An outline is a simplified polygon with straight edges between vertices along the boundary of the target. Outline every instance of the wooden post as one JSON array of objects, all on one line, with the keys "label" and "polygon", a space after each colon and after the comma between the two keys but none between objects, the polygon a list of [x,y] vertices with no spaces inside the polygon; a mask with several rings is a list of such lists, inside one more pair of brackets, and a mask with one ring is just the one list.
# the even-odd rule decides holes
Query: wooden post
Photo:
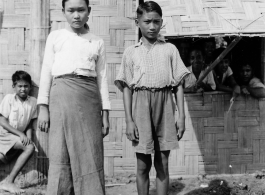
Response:
[{"label": "wooden post", "polygon": [[[45,47],[47,37],[50,31],[50,0],[30,0],[30,9],[31,7],[29,23],[30,37],[30,46],[29,69],[30,73],[32,77],[33,83],[33,89],[32,95],[37,97],[41,70]],[[36,120],[33,126],[34,130],[33,133],[33,140],[38,149],[38,153],[35,153],[31,161],[33,161],[32,166],[34,169],[35,174],[28,175],[27,181],[41,181],[47,177],[48,161],[48,135],[38,130],[37,129]]]},{"label": "wooden post", "polygon": [[[30,72],[32,76],[33,81],[36,86],[39,86],[40,76],[41,69],[46,40],[50,30],[50,0],[31,0],[30,25]],[[37,92],[36,88],[34,91],[34,96],[36,96]]]}]

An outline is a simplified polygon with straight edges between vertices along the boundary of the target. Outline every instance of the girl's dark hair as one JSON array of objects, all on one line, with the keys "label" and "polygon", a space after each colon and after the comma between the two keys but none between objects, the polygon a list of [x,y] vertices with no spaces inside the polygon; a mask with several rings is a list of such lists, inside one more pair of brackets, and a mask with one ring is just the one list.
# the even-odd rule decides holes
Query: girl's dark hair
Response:
[{"label": "girl's dark hair", "polygon": [[[62,0],[62,6],[64,10],[65,8],[65,3],[69,0]],[[89,0],[84,0],[87,6],[88,8],[89,6]],[[84,26],[86,29],[89,29],[89,25],[88,27],[87,23],[85,23]]]},{"label": "girl's dark hair", "polygon": [[27,72],[23,71],[16,71],[12,76],[13,85],[16,85],[18,81],[25,81],[29,83],[31,87],[32,83],[31,77]]},{"label": "girl's dark hair", "polygon": [[[65,8],[65,3],[69,0],[62,0],[62,7]],[[84,0],[86,3],[88,7],[89,5],[89,0]]]},{"label": "girl's dark hair", "polygon": [[161,8],[156,2],[152,1],[147,1],[139,5],[136,11],[137,15],[137,19],[138,18],[145,12],[157,12],[162,18],[162,10]]}]

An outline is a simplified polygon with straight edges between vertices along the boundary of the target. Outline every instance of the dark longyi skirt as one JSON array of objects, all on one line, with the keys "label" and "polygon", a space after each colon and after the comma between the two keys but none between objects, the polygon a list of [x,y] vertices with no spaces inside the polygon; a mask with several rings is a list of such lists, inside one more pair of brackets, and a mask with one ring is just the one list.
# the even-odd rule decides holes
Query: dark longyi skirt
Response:
[{"label": "dark longyi skirt", "polygon": [[49,155],[50,163],[47,194],[51,195],[56,194],[95,195],[101,195],[105,194],[104,181],[103,147],[102,126],[102,121],[101,112],[102,108],[100,96],[96,80],[96,78],[91,77],[83,78],[58,78],[54,80],[51,88],[50,101],[50,118],[51,124],[49,138]]}]

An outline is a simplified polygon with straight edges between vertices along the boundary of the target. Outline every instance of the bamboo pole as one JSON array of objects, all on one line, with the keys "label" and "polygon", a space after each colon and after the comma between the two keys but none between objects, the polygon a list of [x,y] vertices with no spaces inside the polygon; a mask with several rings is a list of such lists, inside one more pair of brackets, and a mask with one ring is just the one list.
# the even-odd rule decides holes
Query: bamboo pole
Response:
[{"label": "bamboo pole", "polygon": [[227,55],[242,38],[243,37],[236,37],[226,49],[219,55],[217,59],[215,59],[215,61],[208,67],[204,73],[201,78],[199,78],[196,84],[198,84],[203,81],[203,80],[214,67]]}]

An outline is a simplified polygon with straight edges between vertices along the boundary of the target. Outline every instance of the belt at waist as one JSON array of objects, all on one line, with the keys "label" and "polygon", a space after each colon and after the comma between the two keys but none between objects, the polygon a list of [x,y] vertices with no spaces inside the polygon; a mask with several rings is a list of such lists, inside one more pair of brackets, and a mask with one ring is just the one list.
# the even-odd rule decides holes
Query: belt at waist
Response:
[{"label": "belt at waist", "polygon": [[87,76],[75,74],[62,74],[64,75],[59,75],[54,77],[54,79],[63,78],[85,78],[83,79],[90,78],[96,78],[94,77]]}]

